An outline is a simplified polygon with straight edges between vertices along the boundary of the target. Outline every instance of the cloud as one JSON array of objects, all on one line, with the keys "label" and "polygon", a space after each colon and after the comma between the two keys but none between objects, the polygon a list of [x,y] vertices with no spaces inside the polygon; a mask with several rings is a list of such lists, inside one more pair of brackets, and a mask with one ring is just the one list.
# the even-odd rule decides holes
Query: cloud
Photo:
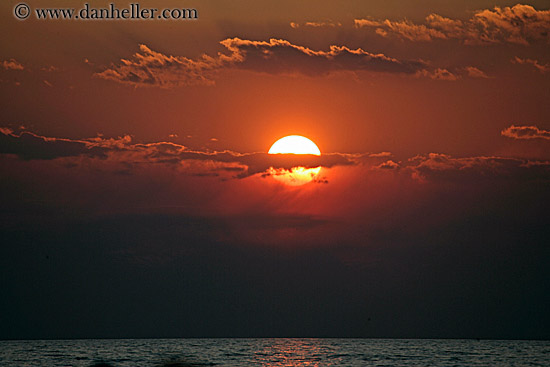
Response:
[{"label": "cloud", "polygon": [[[0,136],[0,154],[13,154],[24,160],[38,160],[71,159],[66,164],[79,164],[82,157],[99,159],[115,165],[114,171],[121,172],[143,164],[162,165],[184,168],[184,174],[199,176],[218,176],[223,179],[232,178],[244,178],[258,174],[269,176],[272,168],[289,170],[300,165],[307,168],[322,167],[329,168],[361,165],[378,169],[401,172],[420,180],[440,179],[451,180],[461,180],[474,177],[481,178],[513,176],[528,177],[532,176],[550,178],[550,163],[546,161],[531,161],[522,159],[499,157],[475,157],[455,158],[445,154],[435,153],[413,157],[404,162],[396,162],[388,159],[392,154],[387,152],[372,154],[347,154],[339,153],[325,154],[321,156],[284,154],[271,155],[266,153],[240,153],[228,150],[209,152],[191,150],[182,145],[170,142],[134,143],[129,135],[114,139],[101,136],[87,139],[67,139],[42,136],[26,131],[18,135],[8,128],[2,128]],[[550,140],[550,131],[541,130],[533,126],[512,126],[502,131],[502,135],[517,139],[529,139],[540,138]]]},{"label": "cloud", "polygon": [[211,162],[216,165],[209,167],[216,171],[237,172],[236,178],[243,178],[257,174],[262,173],[267,176],[270,168],[289,170],[299,166],[307,168],[324,167],[329,168],[337,166],[353,165],[358,163],[354,156],[340,153],[324,154],[322,156],[310,155],[280,154],[275,155],[264,153],[239,153],[230,151],[206,152],[188,150],[183,148],[160,151],[157,144],[147,144],[148,158],[152,161],[168,163],[180,163],[184,161],[203,162]]},{"label": "cloud", "polygon": [[[23,66],[23,64],[12,58],[8,60],[0,60],[0,67],[6,70],[29,70],[28,67]],[[48,66],[44,66],[37,69],[38,70],[45,72],[57,72],[61,70],[59,68],[52,65]]]},{"label": "cloud", "polygon": [[540,129],[535,126],[517,126],[513,125],[501,131],[501,135],[511,138],[520,140],[531,139],[541,139],[550,140],[550,131]]},{"label": "cloud", "polygon": [[550,71],[550,63],[544,64],[542,64],[537,60],[526,58],[528,59],[523,59],[516,56],[515,58],[510,61],[514,63],[522,65],[531,65],[537,69],[540,72],[544,74]]},{"label": "cloud", "polygon": [[367,156],[374,158],[384,158],[391,157],[394,155],[390,152],[388,152],[384,151],[386,152],[372,153]]},{"label": "cloud", "polygon": [[527,45],[534,42],[543,42],[550,43],[550,10],[537,10],[529,5],[518,4],[511,7],[498,7],[476,11],[472,17],[465,21],[443,17],[437,14],[431,14],[425,18],[425,24],[416,24],[409,20],[395,21],[387,19],[383,21],[368,19],[355,19],[354,23],[357,28],[374,28],[376,33],[384,37],[394,36],[403,40],[418,42],[456,39],[468,45],[482,45],[506,43]]},{"label": "cloud", "polygon": [[384,22],[370,19],[354,19],[354,25],[356,28],[367,27],[379,27],[383,26]]},{"label": "cloud", "polygon": [[401,38],[413,41],[430,41],[434,39],[447,39],[447,36],[442,31],[431,28],[425,25],[418,25],[406,20],[397,22],[391,21],[387,19],[382,22],[365,19],[355,19],[354,22],[355,26],[359,28],[364,27],[376,27],[376,33],[382,36],[386,37],[390,34],[398,34]]},{"label": "cloud", "polygon": [[0,154],[14,154],[25,160],[48,160],[63,157],[72,157],[84,154],[97,157],[105,157],[105,150],[98,146],[89,143],[85,141],[67,139],[43,137],[30,132],[24,132],[19,135],[15,135],[10,129],[2,129],[0,137]]},{"label": "cloud", "polygon": [[60,70],[60,68],[56,67],[52,65],[48,67],[41,67],[40,70],[46,72],[59,72]]},{"label": "cloud", "polygon": [[410,173],[412,177],[421,181],[428,180],[439,180],[460,182],[462,181],[481,180],[508,179],[513,178],[522,180],[529,179],[537,179],[550,180],[550,161],[533,161],[516,158],[483,156],[473,157],[455,158],[445,154],[437,153],[431,153],[427,155],[420,155],[409,159],[402,171]]},{"label": "cloud", "polygon": [[486,79],[490,77],[483,71],[477,68],[472,66],[469,66],[465,68],[466,71],[468,76],[474,78],[481,78]]},{"label": "cloud", "polygon": [[180,56],[169,56],[152,50],[144,45],[140,45],[140,50],[130,59],[122,59],[118,65],[113,64],[108,68],[93,75],[100,78],[136,86],[155,86],[165,88],[190,85],[213,85],[216,73],[223,69],[235,68],[272,74],[298,74],[312,76],[321,76],[340,71],[366,71],[396,73],[413,74],[427,65],[421,61],[404,61],[389,57],[383,54],[374,54],[360,48],[352,49],[345,46],[330,46],[328,51],[315,50],[280,39],[271,39],[267,41],[255,41],[236,38],[229,38],[220,42],[230,54],[219,53],[214,57],[203,55],[195,60]]},{"label": "cloud", "polygon": [[133,55],[131,59],[122,59],[119,65],[113,65],[105,70],[94,75],[103,79],[115,81],[136,86],[157,86],[167,88],[175,86],[188,85],[210,85],[214,83],[213,76],[213,72],[223,66],[223,64],[231,62],[230,58],[220,54],[215,58],[204,55],[200,58],[196,60],[191,59],[181,56],[168,56],[152,50],[142,43],[139,47],[140,51]]},{"label": "cloud", "polygon": [[331,28],[340,27],[343,25],[339,22],[327,21],[309,21],[301,24],[300,23],[292,22],[290,24],[291,27],[296,29],[301,27],[322,28]]},{"label": "cloud", "polygon": [[317,51],[303,46],[295,45],[288,41],[280,39],[271,39],[267,41],[253,41],[234,38],[220,42],[234,54],[242,55],[240,63],[234,65],[243,69],[252,70],[274,74],[290,74],[297,73],[312,76],[326,75],[332,72],[343,71],[369,71],[412,74],[426,65],[420,61],[401,61],[382,54],[374,54],[360,48],[352,49],[345,46],[330,45],[328,52],[321,50]]},{"label": "cloud", "polygon": [[5,60],[1,61],[0,65],[6,70],[24,70],[24,66],[18,62],[14,59],[9,59],[11,60]]},{"label": "cloud", "polygon": [[461,76],[450,71],[446,69],[438,68],[437,69],[431,70],[425,69],[418,71],[416,75],[419,76],[423,77],[427,77],[434,80],[455,81],[461,78]]},{"label": "cloud", "polygon": [[389,161],[384,162],[374,168],[392,170],[398,170],[400,167],[399,163],[397,163],[391,160],[387,160]]},{"label": "cloud", "polygon": [[228,173],[234,177],[243,178],[260,173],[267,175],[270,168],[283,169],[289,170],[295,167],[302,166],[307,168],[343,166],[357,164],[359,156],[339,153],[325,154],[321,156],[311,155],[280,154],[274,155],[263,153],[240,153],[231,151],[205,152],[191,150],[182,145],[169,142],[140,143],[132,144],[131,136],[126,136],[115,139],[99,136],[95,138],[76,140],[41,136],[30,132],[24,132],[18,135],[8,128],[0,128],[0,154],[13,154],[24,160],[51,160],[59,158],[78,157],[88,157],[104,159],[120,164],[126,167],[138,164],[159,164],[180,165],[185,164],[192,165],[192,174],[199,175],[218,175],[222,173]]},{"label": "cloud", "polygon": [[[210,152],[192,150],[182,145],[170,142],[134,143],[129,135],[117,138],[106,138],[102,136],[86,139],[68,139],[42,136],[26,131],[17,135],[9,128],[0,128],[0,154],[8,154],[15,155],[24,161],[61,159],[62,164],[74,166],[93,159],[101,163],[105,169],[122,174],[130,174],[138,167],[145,165],[171,167],[188,176],[214,176],[224,180],[235,178],[245,178],[255,175],[268,176],[273,174],[273,170],[290,170],[295,167],[315,168],[320,166],[326,168],[362,166],[368,169],[391,171],[410,176],[421,181],[430,180],[445,180],[486,179],[502,177],[534,177],[550,179],[550,162],[501,157],[473,157],[455,158],[445,154],[437,153],[416,156],[402,162],[389,159],[392,153],[360,154],[328,153],[320,156],[312,155],[278,154],[274,155],[260,152],[250,153],[241,153],[227,150]],[[512,127],[502,131],[502,135],[522,139],[538,138],[550,139],[550,132],[531,127]]]},{"label": "cloud", "polygon": [[424,77],[429,78],[434,80],[449,81],[456,81],[462,79],[466,77],[473,78],[477,78],[488,79],[489,77],[486,73],[481,70],[473,66],[469,66],[464,68],[453,68],[450,70],[443,68],[426,69],[420,70],[416,73],[416,77]]},{"label": "cloud", "polygon": [[345,46],[330,46],[328,51],[316,51],[303,46],[295,45],[288,41],[273,38],[268,41],[252,41],[233,38],[224,40],[222,44],[235,54],[242,55],[242,62],[235,65],[240,68],[275,74],[292,74],[296,73],[313,76],[327,75],[332,72],[341,71],[371,71],[412,74],[426,65],[420,61],[401,61],[382,54],[373,54],[362,49],[351,49]]},{"label": "cloud", "polygon": [[473,33],[472,39],[481,43],[505,42],[521,44],[527,44],[531,41],[550,41],[550,10],[540,11],[529,5],[518,4],[512,7],[506,7],[502,8],[496,7],[492,10],[487,9],[476,13],[471,21],[473,26],[469,31]]},{"label": "cloud", "polygon": [[265,153],[256,153],[248,155],[242,156],[239,163],[244,164],[249,168],[239,176],[244,177],[258,173],[266,172],[271,167],[278,169],[284,169],[289,170],[295,167],[300,166],[307,168],[323,167],[328,168],[339,166],[353,165],[356,164],[351,155],[337,153],[329,154],[324,154],[320,156],[312,155],[278,154],[273,155]]},{"label": "cloud", "polygon": [[[2,305],[10,317],[2,331],[5,338],[66,336],[78,337],[74,330],[89,334],[110,332],[113,328],[112,320],[117,320],[117,329],[150,335],[151,331],[167,334],[184,329],[185,336],[226,335],[228,331],[253,336],[264,333],[299,334],[324,333],[365,336],[475,337],[480,334],[495,337],[548,338],[546,318],[549,228],[547,222],[550,195],[547,184],[512,186],[501,182],[479,185],[479,178],[449,187],[445,181],[429,185],[401,177],[399,172],[366,170],[359,167],[338,168],[342,177],[328,185],[314,185],[295,191],[260,180],[219,182],[214,179],[191,179],[159,165],[141,170],[133,177],[96,172],[97,164],[75,169],[48,162],[16,162],[3,165],[3,253],[0,270],[10,295]],[[32,302],[11,289],[30,289],[42,302]],[[516,321],[510,325],[511,318],[530,328],[518,336]],[[481,308],[487,310],[482,329],[478,329]],[[269,329],[269,325],[292,325],[285,329]],[[74,325],[83,315],[87,317],[82,327]],[[441,325],[420,330],[417,325]],[[394,315],[413,315],[415,319],[398,317]],[[136,325],[151,325],[135,331]],[[525,292],[526,285],[537,291]],[[59,304],[72,305],[60,310]],[[310,324],[323,326],[313,330]]]}]

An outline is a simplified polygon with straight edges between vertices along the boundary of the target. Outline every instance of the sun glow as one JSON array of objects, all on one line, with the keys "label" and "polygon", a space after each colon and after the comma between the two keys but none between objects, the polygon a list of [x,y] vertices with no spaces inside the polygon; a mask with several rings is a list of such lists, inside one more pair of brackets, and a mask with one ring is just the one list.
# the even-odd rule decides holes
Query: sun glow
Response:
[{"label": "sun glow", "polygon": [[305,137],[297,135],[291,135],[282,138],[276,141],[271,147],[268,152],[270,154],[311,154],[319,156],[322,154],[319,149],[315,143],[309,139]]},{"label": "sun glow", "polygon": [[[271,147],[268,152],[270,154],[308,154],[320,156],[321,152],[315,143],[306,137],[295,135],[290,135],[282,138],[276,141]],[[298,166],[290,169],[291,170],[270,168],[270,175],[279,181],[292,186],[297,186],[305,184],[314,180],[321,171],[321,167],[310,168],[306,168],[302,166]]]}]

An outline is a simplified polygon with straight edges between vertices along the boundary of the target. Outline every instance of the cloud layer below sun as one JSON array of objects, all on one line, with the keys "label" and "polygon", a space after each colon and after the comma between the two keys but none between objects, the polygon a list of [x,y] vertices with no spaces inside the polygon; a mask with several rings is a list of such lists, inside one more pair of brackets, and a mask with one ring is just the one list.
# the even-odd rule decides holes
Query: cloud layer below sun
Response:
[{"label": "cloud layer below sun", "polygon": [[269,168],[288,169],[299,166],[309,168],[321,166],[327,168],[354,164],[362,155],[357,155],[334,153],[320,156],[310,155],[280,154],[275,155],[264,153],[240,153],[231,151],[207,152],[191,150],[182,145],[169,142],[139,143],[133,143],[130,136],[107,139],[100,137],[85,139],[67,139],[41,136],[27,131],[17,134],[6,128],[0,128],[0,154],[10,154],[15,155],[24,160],[39,160],[68,159],[73,158],[76,163],[82,157],[93,158],[127,167],[143,164],[156,164],[181,165],[186,162],[196,162],[195,170],[189,170],[190,174],[219,176],[223,173],[228,177],[241,178],[260,173],[267,175]]},{"label": "cloud layer below sun", "polygon": [[[165,165],[180,169],[183,174],[195,176],[214,176],[223,179],[244,178],[258,174],[265,177],[270,175],[270,168],[289,170],[294,167],[302,166],[307,168],[320,167],[329,168],[351,166],[361,166],[373,170],[393,171],[421,181],[434,179],[453,180],[470,179],[474,177],[494,178],[499,177],[511,177],[531,179],[550,179],[550,161],[492,156],[483,156],[455,158],[445,154],[435,153],[415,156],[404,161],[394,161],[390,152],[357,154],[331,153],[320,156],[310,155],[251,153],[240,153],[226,150],[210,152],[191,150],[182,145],[170,142],[134,143],[129,135],[115,139],[99,137],[87,139],[69,139],[41,136],[27,131],[17,134],[7,128],[0,128],[0,154],[14,155],[25,161],[65,159],[66,163],[80,164],[83,158],[91,158],[127,173],[144,164]],[[532,126],[512,126],[502,131],[502,135],[516,139],[550,139],[550,133]]]}]

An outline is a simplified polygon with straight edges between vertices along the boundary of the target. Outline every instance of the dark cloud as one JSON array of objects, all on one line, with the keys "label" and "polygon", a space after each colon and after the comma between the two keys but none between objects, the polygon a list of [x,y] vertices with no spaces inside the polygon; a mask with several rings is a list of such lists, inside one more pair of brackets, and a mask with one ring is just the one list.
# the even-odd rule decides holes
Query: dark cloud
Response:
[{"label": "dark cloud", "polygon": [[271,39],[267,41],[253,41],[234,38],[221,41],[226,48],[236,54],[242,55],[242,62],[236,64],[236,67],[275,74],[288,74],[297,73],[311,76],[324,75],[337,71],[370,71],[412,74],[426,66],[422,61],[403,61],[380,54],[374,54],[361,49],[351,49],[345,46],[330,46],[329,51],[315,50],[302,46],[295,45],[288,41],[279,39]]},{"label": "dark cloud", "polygon": [[144,45],[140,45],[140,51],[130,59],[122,59],[120,63],[95,74],[96,77],[136,86],[154,86],[166,88],[188,85],[214,85],[215,74],[222,69],[235,68],[275,74],[299,74],[311,76],[321,76],[340,71],[365,71],[412,74],[427,67],[423,61],[403,61],[380,54],[374,54],[360,48],[352,49],[345,46],[330,46],[328,51],[314,50],[280,39],[271,39],[267,41],[255,41],[236,38],[229,38],[220,42],[231,53],[227,54],[220,53],[214,57],[205,55],[195,60],[180,56],[168,56],[152,50]]},{"label": "dark cloud", "polygon": [[302,154],[298,155],[294,154],[242,153],[230,151],[206,152],[188,150],[184,147],[168,143],[155,143],[153,144],[137,144],[132,147],[139,149],[144,149],[148,157],[154,161],[163,162],[179,162],[184,161],[213,162],[223,164],[217,168],[223,171],[242,171],[237,177],[242,178],[259,173],[266,172],[269,168],[284,169],[289,170],[294,167],[299,167],[312,168],[321,166],[326,168],[356,164],[356,155],[351,155],[338,153],[328,154],[324,154],[320,156]]},{"label": "dark cloud", "polygon": [[[315,156],[270,156],[264,153],[198,152],[170,142],[134,143],[129,136],[115,139],[98,137],[74,141],[58,160],[16,159],[22,148],[13,148],[10,156],[1,155],[0,210],[1,247],[0,283],[5,301],[0,303],[0,338],[123,337],[297,336],[547,338],[550,320],[547,314],[549,259],[547,215],[550,203],[550,162],[500,157],[454,157],[436,153],[398,160],[389,153]],[[330,185],[311,185],[296,190],[257,175],[245,180],[227,180],[206,176],[210,173],[251,174],[270,165],[289,166],[296,164],[333,166],[326,172]],[[21,134],[1,130],[19,144],[26,136],[42,143],[39,158],[46,155],[43,150],[67,141]],[[93,147],[105,153],[100,158],[87,156]],[[123,167],[131,174],[119,174]]]},{"label": "dark cloud", "polygon": [[329,168],[337,166],[343,166],[356,164],[352,156],[338,153],[330,154],[324,154],[320,156],[312,155],[278,154],[275,155],[263,153],[256,153],[242,157],[240,163],[245,164],[249,169],[240,176],[244,176],[264,172],[271,167],[278,169],[283,169],[290,170],[291,168],[299,166],[307,168],[324,167]]},{"label": "dark cloud", "polygon": [[25,160],[40,159],[46,160],[64,157],[72,157],[80,155],[86,155],[98,157],[105,157],[106,151],[104,148],[93,145],[85,141],[55,138],[49,138],[37,135],[30,132],[24,132],[19,135],[15,135],[7,129],[2,129],[0,136],[0,154],[14,154]]},{"label": "dark cloud", "polygon": [[[95,172],[84,177],[82,170],[50,171],[53,162],[16,161],[20,174],[11,173],[10,180],[1,180],[2,252],[0,259],[0,282],[5,300],[0,303],[0,338],[157,337],[247,337],[280,336],[474,338],[548,338],[550,321],[546,306],[549,300],[548,235],[547,215],[550,201],[548,186],[522,180],[519,186],[502,185],[502,180],[480,185],[479,175],[451,186],[436,180],[424,184],[398,172],[346,167],[339,170],[360,171],[364,176],[329,185],[317,185],[311,190],[285,190],[261,180],[221,182],[209,187],[204,179],[185,186],[182,175],[159,175],[159,170],[150,170],[143,177],[119,178]],[[433,154],[409,162],[416,167],[423,162],[433,171],[458,172],[467,163]],[[168,203],[183,206],[189,213],[179,213],[171,207],[156,211],[152,207],[141,208],[146,204]],[[112,199],[120,200],[115,213],[95,209],[103,202],[113,211]],[[326,215],[315,215],[305,210],[324,206]],[[236,211],[224,214],[219,212],[238,206]],[[74,209],[84,199],[83,211]],[[206,207],[212,208],[211,213],[199,214]],[[56,201],[36,200],[57,197]]]},{"label": "dark cloud", "polygon": [[[439,179],[454,180],[462,180],[474,177],[489,178],[509,177],[550,179],[550,163],[546,161],[531,161],[526,159],[499,157],[470,157],[456,158],[445,154],[435,153],[413,157],[404,162],[396,162],[388,159],[392,153],[356,154],[330,153],[319,156],[311,155],[252,153],[240,153],[228,150],[209,152],[191,150],[182,145],[169,142],[133,143],[130,135],[115,139],[99,136],[95,138],[75,140],[40,136],[30,132],[24,132],[19,135],[14,134],[10,129],[2,128],[0,136],[0,153],[16,155],[24,160],[45,160],[78,158],[72,161],[66,161],[65,164],[78,164],[80,157],[100,158],[118,166],[113,172],[130,173],[132,167],[142,164],[163,164],[184,167],[187,174],[198,176],[210,176],[226,178],[243,178],[258,174],[271,175],[270,168],[288,170],[297,167],[313,168],[318,167],[328,168],[359,165],[403,172],[421,180]],[[517,139],[550,139],[550,132],[531,126],[512,126],[502,131],[502,135]]]},{"label": "dark cloud", "polygon": [[14,154],[25,160],[62,158],[84,156],[101,158],[127,165],[143,163],[178,164],[187,161],[213,163],[204,165],[204,170],[200,170],[195,175],[217,175],[218,171],[225,172],[239,172],[237,177],[242,178],[267,171],[272,168],[289,170],[299,166],[308,168],[319,167],[331,167],[356,164],[357,155],[337,154],[325,154],[321,156],[311,155],[252,153],[239,153],[230,151],[210,152],[193,151],[182,145],[169,142],[141,143],[132,144],[130,135],[118,139],[99,137],[89,139],[75,140],[40,136],[30,132],[24,132],[19,135],[14,134],[10,129],[2,128],[0,136],[0,154]]},{"label": "dark cloud", "polygon": [[394,36],[408,41],[422,41],[447,40],[454,39],[470,45],[485,45],[498,43],[527,44],[535,42],[550,42],[550,10],[538,10],[529,5],[518,4],[511,7],[488,9],[476,11],[470,19],[465,21],[443,17],[436,14],[428,15],[424,24],[417,24],[409,20],[395,21],[387,19],[383,21],[368,19],[355,19],[355,26],[359,28],[374,28],[376,33],[384,37]]},{"label": "dark cloud", "polygon": [[529,139],[543,139],[550,140],[550,131],[540,129],[535,126],[517,126],[513,125],[501,131],[501,135],[511,138],[520,140]]},{"label": "dark cloud", "polygon": [[515,181],[520,180],[541,180],[546,181],[550,180],[550,161],[532,161],[525,159],[501,157],[475,157],[455,158],[445,154],[431,153],[430,154],[417,156],[408,160],[404,168],[404,172],[410,172],[414,178],[421,180],[442,180],[459,182],[477,180],[492,180],[511,179]]}]

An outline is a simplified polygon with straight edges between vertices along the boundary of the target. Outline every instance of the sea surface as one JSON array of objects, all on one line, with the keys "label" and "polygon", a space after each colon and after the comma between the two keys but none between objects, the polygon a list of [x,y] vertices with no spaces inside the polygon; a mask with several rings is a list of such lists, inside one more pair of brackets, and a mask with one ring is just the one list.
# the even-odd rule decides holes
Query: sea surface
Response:
[{"label": "sea surface", "polygon": [[162,367],[239,366],[435,366],[550,366],[550,341],[430,340],[363,339],[118,339],[114,340],[66,340],[0,341],[0,366],[40,366],[44,367],[63,366],[111,366],[115,367],[154,366]]}]

